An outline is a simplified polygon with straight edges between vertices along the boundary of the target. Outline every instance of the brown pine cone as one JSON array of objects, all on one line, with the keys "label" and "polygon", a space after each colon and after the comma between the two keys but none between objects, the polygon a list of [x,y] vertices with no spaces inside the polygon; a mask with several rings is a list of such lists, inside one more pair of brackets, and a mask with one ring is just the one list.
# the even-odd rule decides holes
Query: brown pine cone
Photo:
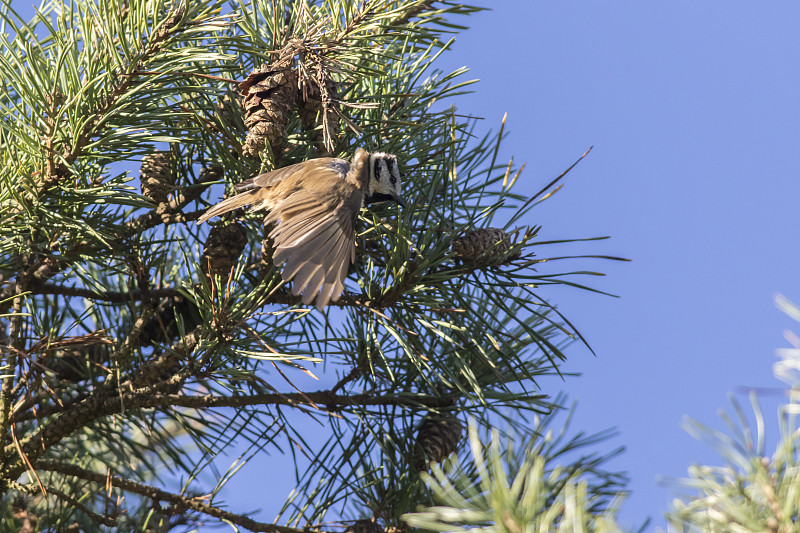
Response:
[{"label": "brown pine cone", "polygon": [[414,453],[414,467],[419,471],[427,470],[430,462],[440,462],[457,450],[463,434],[463,427],[455,414],[451,413],[434,413],[430,412],[424,417],[419,427]]},{"label": "brown pine cone", "polygon": [[274,158],[279,158],[285,144],[285,130],[297,100],[297,73],[289,66],[272,68],[265,66],[254,71],[238,86],[244,98],[243,106],[245,111],[244,124],[249,129],[242,152],[249,157],[257,157],[269,142]]},{"label": "brown pine cone", "polygon": [[468,231],[453,242],[452,250],[462,262],[479,265],[498,266],[518,256],[508,257],[508,252],[512,244],[509,236],[500,228],[479,228]]},{"label": "brown pine cone", "polygon": [[201,268],[206,275],[213,274],[227,277],[232,269],[236,264],[247,243],[247,236],[245,228],[236,222],[223,226],[216,226],[212,228],[205,243],[205,248],[201,257]]},{"label": "brown pine cone", "polygon": [[172,163],[170,151],[161,151],[145,155],[142,159],[140,169],[140,183],[143,196],[144,196],[156,204],[166,203],[169,192],[173,189],[175,181],[175,174]]}]

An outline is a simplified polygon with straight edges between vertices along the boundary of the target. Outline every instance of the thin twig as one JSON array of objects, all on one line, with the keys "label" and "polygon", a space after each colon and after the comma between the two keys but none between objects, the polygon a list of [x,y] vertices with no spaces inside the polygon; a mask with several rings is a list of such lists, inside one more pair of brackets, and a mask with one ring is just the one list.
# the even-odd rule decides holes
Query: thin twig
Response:
[{"label": "thin twig", "polygon": [[[80,297],[93,300],[105,301],[115,303],[122,303],[142,300],[145,296],[142,291],[138,290],[124,291],[115,291],[97,292],[92,289],[77,287],[67,287],[49,283],[45,283],[34,291],[37,294],[49,294],[76,297]],[[168,287],[159,289],[152,289],[148,291],[148,297],[156,299],[167,298],[181,295],[181,293],[177,288]]]},{"label": "thin twig", "polygon": [[[191,498],[165,491],[157,488],[132,481],[113,475],[94,472],[75,465],[46,460],[39,460],[36,465],[37,469],[55,472],[75,477],[103,485],[109,484],[114,487],[143,496],[157,502],[168,502],[179,508],[189,509],[218,519],[227,521],[255,532],[276,533],[306,533],[310,530],[254,521],[246,515],[228,512],[214,506],[201,502],[199,498]],[[316,530],[315,528],[315,533],[323,533]]]},{"label": "thin twig", "polygon": [[166,225],[178,223],[185,223],[197,220],[205,212],[205,208],[187,213],[179,212],[160,212],[157,210],[153,210],[125,224],[125,226],[137,233],[157,226],[162,224]]}]

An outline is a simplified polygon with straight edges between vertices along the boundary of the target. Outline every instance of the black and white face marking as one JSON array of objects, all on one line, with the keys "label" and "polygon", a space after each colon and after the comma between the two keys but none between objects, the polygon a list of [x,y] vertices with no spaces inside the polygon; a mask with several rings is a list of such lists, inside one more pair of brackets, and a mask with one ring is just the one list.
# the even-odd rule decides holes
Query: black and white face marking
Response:
[{"label": "black and white face marking", "polygon": [[389,154],[379,152],[370,154],[370,172],[368,188],[368,196],[367,203],[392,200],[402,205],[404,205],[400,196],[401,190],[400,173],[397,161],[396,156]]}]

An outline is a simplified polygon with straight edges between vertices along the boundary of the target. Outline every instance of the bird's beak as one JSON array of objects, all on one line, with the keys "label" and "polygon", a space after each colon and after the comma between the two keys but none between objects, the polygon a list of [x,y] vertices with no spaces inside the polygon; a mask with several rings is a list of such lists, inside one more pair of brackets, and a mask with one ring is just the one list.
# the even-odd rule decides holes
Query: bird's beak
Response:
[{"label": "bird's beak", "polygon": [[399,195],[393,194],[392,197],[393,200],[403,208],[406,208],[406,203],[401,199]]}]

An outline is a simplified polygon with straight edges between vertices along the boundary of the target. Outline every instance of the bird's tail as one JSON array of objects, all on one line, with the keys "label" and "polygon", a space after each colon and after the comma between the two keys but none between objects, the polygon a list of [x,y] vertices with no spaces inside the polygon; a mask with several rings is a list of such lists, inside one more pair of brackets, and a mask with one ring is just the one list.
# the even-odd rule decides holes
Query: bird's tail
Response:
[{"label": "bird's tail", "polygon": [[214,217],[244,206],[252,203],[257,199],[254,197],[256,191],[250,191],[238,194],[229,198],[225,199],[208,209],[198,220],[198,225]]}]

